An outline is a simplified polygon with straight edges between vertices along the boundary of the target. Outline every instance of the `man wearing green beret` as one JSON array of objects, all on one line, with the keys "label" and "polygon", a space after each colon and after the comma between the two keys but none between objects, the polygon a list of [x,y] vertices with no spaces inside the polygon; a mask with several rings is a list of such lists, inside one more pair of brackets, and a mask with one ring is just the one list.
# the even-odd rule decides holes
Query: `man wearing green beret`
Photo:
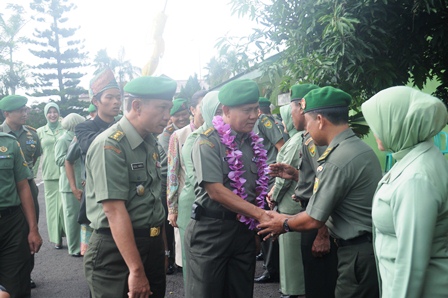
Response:
[{"label": "man wearing green beret", "polygon": [[126,93],[125,104],[126,113],[119,121],[96,137],[90,147],[86,157],[86,171],[87,175],[86,190],[87,216],[94,230],[84,260],[84,270],[93,297],[149,297],[164,297],[166,284],[164,242],[162,237],[165,214],[160,198],[161,186],[159,153],[154,135],[162,132],[169,119],[169,112],[172,106],[171,100],[177,85],[174,80],[164,77],[143,76],[129,82],[123,89]]},{"label": "man wearing green beret", "polygon": [[[272,115],[270,109],[271,102],[266,97],[259,97],[259,115],[253,131],[262,138],[264,147],[267,151],[268,158],[267,160],[267,164],[271,164],[276,162],[277,155],[281,148],[285,142],[283,134]],[[271,239],[261,243],[261,250],[262,252],[265,271],[258,277],[253,280],[257,283],[279,282],[279,249],[278,242]],[[268,192],[271,189],[275,182],[275,178],[271,177],[269,180]],[[268,204],[265,205],[266,210],[270,210]]]},{"label": "man wearing green beret", "polygon": [[28,179],[32,174],[24,158],[20,145],[14,136],[0,131],[0,250],[0,285],[4,286],[13,297],[31,297],[30,276],[30,258],[31,254],[37,253],[42,245],[42,240],[39,234],[34,205],[29,185]]},{"label": "man wearing green beret", "polygon": [[[26,105],[28,100],[25,96],[15,95],[9,95],[0,100],[0,109],[3,113],[5,120],[1,126],[0,124],[0,132],[4,132],[9,134],[15,136],[20,145],[23,152],[26,162],[32,173],[35,162],[42,153],[41,143],[37,134],[36,129],[25,124],[28,118],[28,113],[29,109]],[[28,179],[35,207],[37,222],[39,219],[38,187],[35,182],[33,174]],[[32,255],[30,260],[31,264],[31,272],[34,268],[34,255]],[[35,282],[31,279],[30,282],[31,288],[35,288],[36,286]]]},{"label": "man wearing green beret", "polygon": [[218,98],[222,105],[223,116],[214,116],[213,125],[197,138],[193,146],[192,157],[196,179],[195,192],[197,198],[192,208],[192,219],[185,230],[185,252],[187,265],[186,298],[207,297],[223,298],[228,297],[252,297],[255,268],[255,234],[254,229],[258,221],[268,219],[264,209],[264,199],[267,193],[268,179],[265,172],[267,156],[259,137],[252,132],[258,116],[258,105],[259,91],[258,86],[253,80],[236,80],[227,84],[219,91]]},{"label": "man wearing green beret", "polygon": [[87,111],[89,114],[88,119],[92,119],[96,116],[97,112],[97,110],[96,106],[92,103],[91,102],[87,110]]},{"label": "man wearing green beret", "polygon": [[268,223],[259,225],[262,234],[270,233],[267,237],[291,231],[305,231],[322,227],[325,223],[338,248],[338,271],[339,275],[336,284],[335,297],[379,297],[377,275],[372,243],[372,227],[371,210],[373,195],[377,185],[382,176],[380,164],[373,150],[353,133],[348,124],[348,107],[351,101],[351,96],[343,91],[332,87],[324,87],[310,91],[305,95],[301,102],[301,107],[304,112],[308,130],[316,145],[329,146],[318,160],[319,165],[316,170],[312,196],[305,211],[293,216],[282,215],[272,212],[268,215],[273,219]]}]

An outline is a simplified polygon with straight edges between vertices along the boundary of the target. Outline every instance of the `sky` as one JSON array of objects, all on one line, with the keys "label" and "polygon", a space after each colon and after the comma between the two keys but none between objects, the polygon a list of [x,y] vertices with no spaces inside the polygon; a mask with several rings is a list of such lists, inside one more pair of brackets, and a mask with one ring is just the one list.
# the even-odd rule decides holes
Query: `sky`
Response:
[{"label": "sky", "polygon": [[[176,80],[187,80],[189,76],[197,74],[199,79],[203,78],[207,71],[203,69],[212,57],[218,54],[214,46],[218,38],[226,35],[242,37],[249,34],[255,25],[247,19],[242,19],[231,15],[231,7],[228,0],[82,0],[71,0],[78,8],[68,13],[69,25],[73,27],[80,26],[76,37],[84,40],[85,49],[92,60],[99,49],[107,49],[108,55],[116,58],[121,47],[125,48],[125,58],[131,61],[134,66],[143,67],[152,55],[151,35],[155,14],[162,12],[166,2],[165,12],[167,19],[163,34],[163,38],[165,42],[165,52],[154,75],[166,74]],[[8,19],[8,12],[4,8],[9,1],[22,5],[29,11],[29,4],[32,0],[0,0],[0,12]],[[32,64],[35,57],[30,54],[27,49],[21,49],[19,59]],[[81,84],[86,90],[93,70],[88,70],[88,74]],[[23,30],[28,34],[32,34],[35,23],[29,22]]]}]

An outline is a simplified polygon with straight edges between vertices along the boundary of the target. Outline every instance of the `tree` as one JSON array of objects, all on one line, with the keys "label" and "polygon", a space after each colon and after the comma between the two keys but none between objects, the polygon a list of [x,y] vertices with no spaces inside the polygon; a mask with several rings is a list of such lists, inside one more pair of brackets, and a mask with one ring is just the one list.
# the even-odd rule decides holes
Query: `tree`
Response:
[{"label": "tree", "polygon": [[28,67],[22,62],[16,59],[15,54],[19,46],[23,45],[28,43],[27,39],[20,34],[22,28],[29,22],[23,18],[24,10],[22,6],[15,4],[8,4],[7,9],[13,10],[13,14],[6,20],[1,13],[0,16],[0,64],[4,67],[0,74],[0,79],[7,94],[15,94],[17,89],[21,87],[27,88],[30,86],[26,81],[26,71]]},{"label": "tree", "polygon": [[29,5],[37,14],[32,18],[41,24],[35,28],[33,35],[35,39],[31,41],[39,48],[37,49],[30,49],[30,52],[37,57],[46,61],[36,66],[36,69],[41,71],[35,73],[37,80],[35,92],[31,96],[50,96],[54,95],[59,96],[62,103],[72,100],[78,99],[79,95],[86,92],[83,88],[78,86],[85,73],[80,72],[80,68],[84,66],[84,60],[87,56],[81,41],[73,37],[79,28],[68,28],[63,25],[69,20],[65,15],[77,7],[68,0],[35,0]]},{"label": "tree", "polygon": [[95,74],[108,66],[114,73],[119,85],[122,89],[127,82],[138,76],[141,72],[141,68],[132,65],[131,61],[125,59],[125,50],[122,46],[118,54],[118,58],[111,58],[108,54],[106,49],[102,49],[98,51],[95,57],[94,61],[94,65],[96,69]]},{"label": "tree", "polygon": [[[437,91],[438,95],[448,94],[448,54],[446,56],[448,27],[448,0],[330,0],[288,0],[267,2],[258,0],[232,0],[232,11],[241,17],[246,16],[260,24],[247,39],[234,46],[238,53],[244,52],[252,65],[261,61],[266,56],[274,52],[281,52],[281,58],[276,63],[284,69],[284,78],[295,78],[291,83],[302,81],[338,87],[352,94],[354,100],[352,108],[357,110],[362,102],[377,92],[390,86],[407,84],[411,80],[421,89],[428,79],[437,79],[441,84]],[[231,44],[224,38],[219,46],[223,48]],[[444,96],[445,103],[448,97]]]},{"label": "tree", "polygon": [[186,87],[182,86],[180,91],[178,95],[177,96],[178,98],[182,98],[190,100],[191,99],[193,94],[198,91],[202,89],[201,85],[200,84],[196,73],[195,72],[194,77],[190,76],[189,77],[185,86]]}]

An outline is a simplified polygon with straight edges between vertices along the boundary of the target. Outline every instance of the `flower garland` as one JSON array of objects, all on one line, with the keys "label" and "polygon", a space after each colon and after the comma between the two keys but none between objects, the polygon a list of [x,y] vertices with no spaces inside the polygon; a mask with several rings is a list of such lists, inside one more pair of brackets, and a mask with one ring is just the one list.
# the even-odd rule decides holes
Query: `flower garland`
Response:
[{"label": "flower garland", "polygon": [[[221,143],[226,146],[226,157],[230,170],[228,177],[231,181],[230,185],[234,188],[233,192],[243,199],[247,199],[247,194],[245,191],[244,185],[246,181],[242,176],[245,171],[243,169],[244,165],[242,159],[242,153],[238,148],[237,144],[235,141],[236,136],[231,134],[230,125],[224,122],[221,116],[215,116],[212,122],[220,137]],[[258,178],[256,181],[256,194],[258,194],[256,198],[256,206],[263,209],[265,204],[265,197],[267,194],[268,183],[269,179],[267,175],[267,152],[264,148],[263,143],[263,139],[253,132],[250,132],[251,143],[254,156],[253,161],[255,161],[258,169]],[[257,224],[257,220],[241,215],[239,217],[239,221],[248,225],[251,230],[255,229]]]}]

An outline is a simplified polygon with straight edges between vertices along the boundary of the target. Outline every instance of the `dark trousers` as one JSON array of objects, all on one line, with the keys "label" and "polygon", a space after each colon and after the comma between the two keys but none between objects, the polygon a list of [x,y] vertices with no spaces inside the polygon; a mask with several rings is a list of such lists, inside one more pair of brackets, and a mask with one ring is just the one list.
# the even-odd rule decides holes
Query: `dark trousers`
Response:
[{"label": "dark trousers", "polygon": [[[28,180],[34,204],[36,213],[36,219],[38,223],[39,221],[39,216],[40,212],[38,200],[38,195],[39,191],[34,179],[30,179]],[[35,255],[33,253],[30,258],[30,271],[31,273],[34,268],[35,261],[34,259]]]},{"label": "dark trousers", "polygon": [[335,298],[335,292],[336,282],[338,277],[337,270],[337,247],[330,237],[330,253],[322,257],[314,257],[312,254],[312,246],[317,234],[317,230],[302,232],[301,245],[302,255],[302,259],[304,270],[305,284],[306,298]]},{"label": "dark trousers", "polygon": [[[98,234],[95,230],[91,235],[89,246],[84,258],[84,271],[91,293],[91,297],[95,298],[128,297],[128,282],[129,270],[111,235]],[[153,293],[150,298],[160,298],[165,297],[166,283],[164,245],[162,235],[155,237],[136,237],[135,240],[145,269],[145,273],[150,285],[150,288]]]},{"label": "dark trousers", "polygon": [[200,220],[191,220],[186,229],[184,241],[187,266],[187,280],[185,286],[186,294],[186,298],[200,298],[204,297],[223,298],[242,298],[253,297],[253,290],[255,267],[255,238],[254,232],[248,229],[246,225],[235,220],[225,220],[202,217]]},{"label": "dark trousers", "polygon": [[279,276],[279,245],[278,241],[274,240],[270,239],[261,242],[261,247],[263,254],[264,262],[264,266],[265,270],[264,274],[269,273],[269,275],[273,278],[278,278]]},{"label": "dark trousers", "polygon": [[378,278],[372,242],[365,242],[359,244],[340,247],[338,249],[338,277],[335,295],[338,298],[355,298],[359,297],[368,298],[370,297],[375,298],[379,297],[379,293]]},{"label": "dark trousers", "polygon": [[28,241],[29,228],[21,208],[18,208],[14,213],[0,218],[0,284],[5,287],[12,298],[16,298],[31,297],[30,278],[30,251]]}]

